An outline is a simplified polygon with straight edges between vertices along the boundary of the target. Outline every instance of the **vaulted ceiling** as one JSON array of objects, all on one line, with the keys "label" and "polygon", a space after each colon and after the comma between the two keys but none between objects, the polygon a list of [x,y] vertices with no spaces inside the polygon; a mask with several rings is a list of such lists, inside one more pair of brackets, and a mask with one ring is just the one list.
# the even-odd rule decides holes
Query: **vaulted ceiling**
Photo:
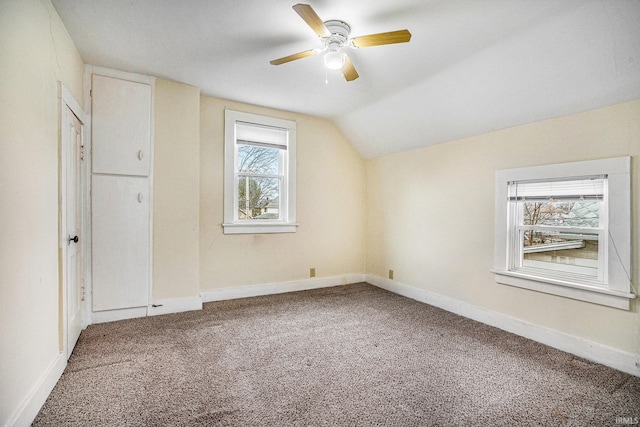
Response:
[{"label": "vaulted ceiling", "polygon": [[375,157],[640,98],[640,0],[306,0],[323,20],[338,19],[347,22],[355,36],[407,28],[413,35],[410,43],[348,50],[348,54],[361,77],[347,83],[339,71],[325,71],[320,54],[278,66],[270,65],[269,60],[322,46],[319,38],[291,8],[297,1],[272,0],[52,0],[85,63],[150,75],[198,86],[207,95],[332,119],[365,159]]}]

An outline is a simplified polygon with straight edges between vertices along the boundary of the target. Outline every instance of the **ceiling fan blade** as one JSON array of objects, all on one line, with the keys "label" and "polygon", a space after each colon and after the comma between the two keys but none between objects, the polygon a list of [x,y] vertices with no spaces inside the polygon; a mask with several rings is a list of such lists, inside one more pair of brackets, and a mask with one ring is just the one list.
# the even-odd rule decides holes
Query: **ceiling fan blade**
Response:
[{"label": "ceiling fan blade", "polygon": [[287,56],[277,59],[270,61],[271,65],[279,65],[299,59],[304,58],[310,56],[316,55],[320,51],[317,49],[313,49],[311,50],[305,51]]},{"label": "ceiling fan blade", "polygon": [[347,81],[352,81],[358,78],[359,76],[353,64],[350,59],[346,54],[345,56],[345,63],[342,69],[342,72],[344,76]]},{"label": "ceiling fan blade", "polygon": [[411,38],[411,33],[405,29],[401,30],[383,33],[373,34],[365,36],[356,37],[351,40],[351,44],[355,47],[359,48],[390,44],[409,42]]},{"label": "ceiling fan blade", "polygon": [[331,36],[331,34],[324,24],[322,20],[316,13],[310,5],[306,4],[297,4],[292,7],[318,36],[323,37],[327,37]]}]

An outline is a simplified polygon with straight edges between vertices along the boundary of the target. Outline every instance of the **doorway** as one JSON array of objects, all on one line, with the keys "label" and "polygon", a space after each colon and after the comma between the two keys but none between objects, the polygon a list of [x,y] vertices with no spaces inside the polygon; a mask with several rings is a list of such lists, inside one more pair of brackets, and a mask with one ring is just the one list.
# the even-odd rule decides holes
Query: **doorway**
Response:
[{"label": "doorway", "polygon": [[60,180],[61,200],[60,237],[62,280],[61,306],[62,310],[60,319],[62,336],[61,346],[68,360],[84,326],[85,287],[84,274],[84,244],[83,221],[85,209],[83,193],[84,131],[83,112],[62,85],[61,120],[61,169]]}]

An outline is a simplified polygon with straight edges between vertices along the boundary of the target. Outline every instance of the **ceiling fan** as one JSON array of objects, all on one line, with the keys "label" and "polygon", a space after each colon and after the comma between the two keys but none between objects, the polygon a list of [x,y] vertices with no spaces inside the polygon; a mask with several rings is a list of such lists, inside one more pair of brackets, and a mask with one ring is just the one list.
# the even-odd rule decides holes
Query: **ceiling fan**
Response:
[{"label": "ceiling fan", "polygon": [[407,29],[350,38],[350,27],[346,22],[339,20],[329,20],[323,22],[310,5],[306,4],[297,4],[292,7],[298,14],[322,40],[323,47],[301,52],[270,61],[271,65],[279,65],[310,56],[326,51],[324,58],[324,63],[327,68],[333,70],[341,69],[346,81],[352,81],[360,77],[353,64],[342,48],[347,47],[358,48],[409,42],[411,38],[411,34]]}]

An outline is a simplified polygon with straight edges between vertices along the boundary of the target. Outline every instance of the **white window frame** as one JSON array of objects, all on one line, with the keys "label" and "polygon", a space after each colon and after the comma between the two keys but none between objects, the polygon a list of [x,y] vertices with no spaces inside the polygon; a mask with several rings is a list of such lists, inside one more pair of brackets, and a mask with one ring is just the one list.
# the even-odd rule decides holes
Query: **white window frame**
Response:
[{"label": "white window frame", "polygon": [[[290,233],[295,232],[297,227],[296,218],[296,122],[292,121],[226,109],[225,114],[225,143],[224,166],[224,216],[223,229],[225,234],[281,233]],[[282,172],[282,179],[280,193],[280,220],[248,220],[238,218],[237,208],[238,204],[238,153],[236,137],[236,126],[238,122],[283,129],[287,130],[287,146],[280,157]]]},{"label": "white window frame", "polygon": [[[606,159],[531,167],[496,171],[495,218],[495,244],[493,272],[497,283],[519,287],[627,310],[630,310],[630,301],[635,298],[631,285],[631,227],[630,156]],[[604,245],[599,245],[604,263],[601,277],[597,281],[585,279],[556,277],[525,269],[514,268],[513,260],[519,247],[515,242],[514,224],[508,223],[513,214],[513,203],[509,201],[508,189],[511,182],[539,180],[557,180],[596,176],[607,176],[603,217],[609,223],[604,225]]]}]

